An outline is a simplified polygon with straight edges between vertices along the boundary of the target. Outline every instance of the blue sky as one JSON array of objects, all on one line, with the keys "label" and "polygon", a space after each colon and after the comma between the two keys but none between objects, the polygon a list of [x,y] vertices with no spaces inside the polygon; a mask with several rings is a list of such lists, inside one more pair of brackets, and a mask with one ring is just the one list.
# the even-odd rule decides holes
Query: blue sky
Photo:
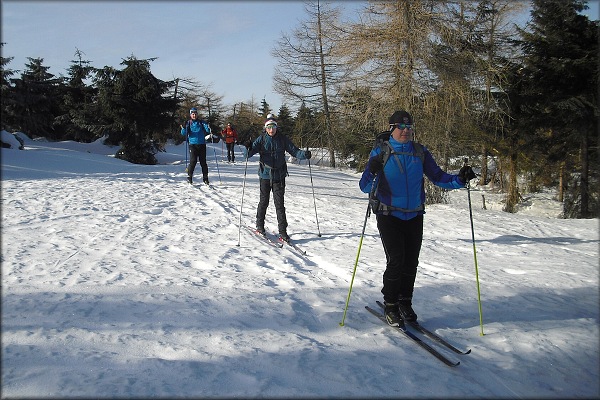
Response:
[{"label": "blue sky", "polygon": [[[84,53],[84,59],[89,60],[94,67],[112,66],[119,68],[122,60],[132,54],[141,59],[159,57],[151,63],[152,73],[160,79],[169,80],[175,77],[188,77],[209,85],[216,94],[224,96],[224,103],[229,105],[254,98],[258,103],[264,96],[274,111],[278,111],[283,99],[271,89],[273,72],[276,61],[270,53],[283,32],[290,33],[306,15],[303,2],[299,1],[108,1],[51,1],[3,0],[2,5],[2,57],[15,57],[8,67],[22,72],[28,57],[41,57],[54,75],[65,75],[77,48]],[[342,7],[350,12],[362,6],[365,2],[342,2]],[[598,19],[598,1],[589,2],[591,15]]]},{"label": "blue sky", "polygon": [[305,17],[304,4],[300,2],[258,2],[154,1],[108,2],[76,1],[2,1],[2,42],[6,43],[2,50],[3,57],[14,57],[8,68],[22,71],[29,57],[41,57],[54,75],[65,74],[78,49],[85,53],[84,58],[96,67],[110,66],[119,67],[122,59],[133,55],[141,59],[159,57],[150,64],[153,74],[164,81],[176,77],[189,77],[211,86],[212,90],[219,95],[223,95],[225,104],[251,100],[253,96],[259,103],[263,96],[276,112],[283,101],[272,91],[272,78],[275,61],[270,53],[281,33],[290,31]]}]

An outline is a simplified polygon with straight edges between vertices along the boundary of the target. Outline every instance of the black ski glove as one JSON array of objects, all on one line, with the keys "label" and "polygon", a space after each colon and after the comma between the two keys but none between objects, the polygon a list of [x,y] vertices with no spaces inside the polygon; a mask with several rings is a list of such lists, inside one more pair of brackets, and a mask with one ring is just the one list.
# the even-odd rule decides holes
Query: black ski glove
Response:
[{"label": "black ski glove", "polygon": [[311,159],[312,155],[312,154],[310,150],[306,150],[305,153],[306,160],[307,159]]},{"label": "black ski glove", "polygon": [[379,173],[383,168],[383,153],[381,153],[370,159],[368,165],[370,172],[374,175]]},{"label": "black ski glove", "polygon": [[250,151],[252,147],[252,140],[249,139],[244,142],[244,146],[246,147],[248,151]]},{"label": "black ski glove", "polygon": [[466,183],[472,179],[476,178],[476,175],[470,166],[466,165],[460,169],[458,176],[461,181],[466,184]]}]

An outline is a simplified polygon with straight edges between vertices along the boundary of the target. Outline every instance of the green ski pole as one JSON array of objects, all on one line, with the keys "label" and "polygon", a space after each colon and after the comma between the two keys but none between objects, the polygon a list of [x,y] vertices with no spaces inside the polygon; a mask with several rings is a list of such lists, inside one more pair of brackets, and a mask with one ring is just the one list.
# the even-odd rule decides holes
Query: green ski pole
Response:
[{"label": "green ski pole", "polygon": [[[480,330],[481,328],[480,336],[484,336],[483,323],[482,311],[481,298],[477,259],[476,250],[474,231],[471,200],[470,191],[470,181],[466,181],[466,185],[468,196],[468,200],[470,220],[472,241],[474,257],[475,273],[477,290],[478,306],[480,322]],[[464,160],[464,166],[467,166],[468,160],[466,157]]]}]

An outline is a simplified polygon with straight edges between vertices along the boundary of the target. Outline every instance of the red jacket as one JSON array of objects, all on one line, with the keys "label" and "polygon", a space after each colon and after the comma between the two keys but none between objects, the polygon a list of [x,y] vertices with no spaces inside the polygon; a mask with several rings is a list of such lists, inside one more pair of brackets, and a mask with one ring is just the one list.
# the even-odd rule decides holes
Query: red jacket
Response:
[{"label": "red jacket", "polygon": [[237,141],[238,137],[237,132],[232,128],[231,127],[227,127],[221,132],[221,136],[224,137],[226,143],[234,143]]}]

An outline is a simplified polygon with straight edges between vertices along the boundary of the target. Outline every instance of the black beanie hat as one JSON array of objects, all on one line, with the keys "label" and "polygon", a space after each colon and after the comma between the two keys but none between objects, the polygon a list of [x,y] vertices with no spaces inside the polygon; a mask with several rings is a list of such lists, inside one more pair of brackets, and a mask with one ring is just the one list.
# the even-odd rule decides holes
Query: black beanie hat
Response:
[{"label": "black beanie hat", "polygon": [[402,123],[411,124],[413,123],[412,116],[407,112],[403,110],[398,110],[400,111],[396,111],[390,116],[389,121],[390,125],[398,123]]}]

